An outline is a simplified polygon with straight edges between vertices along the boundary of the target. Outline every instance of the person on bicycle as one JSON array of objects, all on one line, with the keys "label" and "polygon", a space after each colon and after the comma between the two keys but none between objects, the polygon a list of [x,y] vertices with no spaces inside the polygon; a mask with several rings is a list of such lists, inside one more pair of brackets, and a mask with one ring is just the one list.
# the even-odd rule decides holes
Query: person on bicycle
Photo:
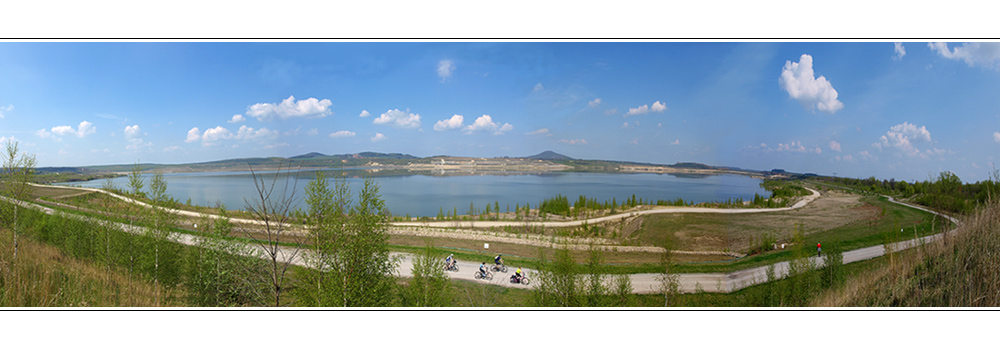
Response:
[{"label": "person on bicycle", "polygon": [[446,266],[447,268],[451,268],[455,263],[454,259],[453,258],[453,254],[449,254],[449,255],[446,259]]},{"label": "person on bicycle", "polygon": [[480,271],[482,276],[485,277],[487,274],[485,266],[485,262],[482,262],[479,268],[479,272]]},{"label": "person on bicycle", "polygon": [[498,268],[503,264],[502,254],[498,254],[495,258],[495,263]]},{"label": "person on bicycle", "polygon": [[522,274],[521,269],[519,266],[515,273],[515,280],[519,283],[521,282]]}]

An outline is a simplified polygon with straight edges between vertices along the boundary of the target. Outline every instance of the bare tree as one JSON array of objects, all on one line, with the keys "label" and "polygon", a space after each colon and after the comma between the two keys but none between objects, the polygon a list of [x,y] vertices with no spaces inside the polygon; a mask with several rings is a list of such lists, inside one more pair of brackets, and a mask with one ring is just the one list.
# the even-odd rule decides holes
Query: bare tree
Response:
[{"label": "bare tree", "polygon": [[0,193],[11,201],[9,206],[5,205],[10,212],[9,217],[12,235],[13,235],[13,256],[12,261],[16,261],[19,245],[19,238],[22,232],[19,221],[20,201],[26,201],[29,193],[31,192],[31,183],[35,170],[36,164],[35,155],[19,154],[18,142],[8,141],[6,145],[6,149],[2,172],[2,185]]},{"label": "bare tree", "polygon": [[[269,279],[273,294],[274,306],[281,306],[281,297],[287,273],[293,261],[301,251],[304,243],[303,237],[292,234],[289,230],[292,219],[290,215],[295,205],[295,192],[297,184],[297,171],[294,180],[290,179],[291,175],[287,167],[284,171],[284,185],[278,188],[277,183],[283,172],[281,163],[277,168],[274,175],[269,181],[262,175],[257,174],[248,163],[255,186],[256,196],[250,199],[245,199],[246,208],[253,218],[259,222],[260,229],[242,227],[243,233],[254,242],[260,250],[268,264]],[[282,242],[292,244],[288,247],[282,247]],[[254,237],[255,232],[259,233],[263,237]]]}]

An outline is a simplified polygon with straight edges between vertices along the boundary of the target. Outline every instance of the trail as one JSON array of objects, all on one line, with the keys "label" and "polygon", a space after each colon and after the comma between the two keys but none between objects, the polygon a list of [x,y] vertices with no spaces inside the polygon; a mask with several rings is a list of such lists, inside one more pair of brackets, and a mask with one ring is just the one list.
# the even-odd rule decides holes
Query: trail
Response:
[{"label": "trail", "polygon": [[[776,280],[787,276],[790,262],[781,262],[771,265],[725,273],[695,273],[677,274],[680,292],[689,293],[698,291],[713,292],[731,292],[753,285],[767,282],[767,270],[773,265]],[[566,222],[531,222],[534,224],[567,226],[615,220],[632,215],[644,215],[664,213],[745,213],[781,211],[798,209],[818,198],[819,192],[809,189],[813,194],[790,207],[770,209],[669,208],[647,210],[599,218]],[[450,278],[517,288],[531,288],[523,285],[509,283],[509,277],[517,267],[512,265],[507,273],[494,272],[493,280],[478,280],[473,277],[480,264],[476,262],[458,261],[460,272],[446,272]],[[141,234],[146,228],[107,221],[62,212],[33,203],[28,203],[0,197],[5,200],[27,207],[38,209],[50,215],[64,215],[105,225],[109,225],[133,234]],[[662,290],[661,273],[629,274],[634,292],[642,294],[657,293]],[[843,264],[875,258],[885,254],[885,247],[880,245],[843,252]],[[896,243],[889,247],[894,251],[905,250],[921,244],[932,242],[956,231],[957,227],[950,231]],[[414,255],[405,253],[393,253],[400,263],[397,269],[397,277],[413,277],[412,271]],[[916,205],[901,203],[890,197],[886,196],[891,202],[944,217],[957,225],[961,225],[957,219]],[[195,245],[197,241],[195,235],[171,233],[168,238],[181,244]],[[302,254],[292,254],[288,247],[280,247],[279,257],[296,256],[291,262],[296,265],[308,267],[301,258]],[[119,199],[149,207],[154,207],[142,202],[97,189],[88,189],[97,192],[107,193]],[[217,218],[219,216],[165,208],[175,214],[202,217],[206,215]],[[825,258],[811,257],[808,262],[815,268],[822,267],[825,263]],[[475,227],[495,227],[513,224],[510,222],[475,222],[479,224],[492,225]],[[259,246],[247,245],[254,248],[249,255],[263,256],[263,252]],[[521,268],[525,275],[532,277],[538,273],[534,269]],[[235,222],[255,224],[256,220],[240,219],[230,219]],[[46,187],[59,187],[57,186],[35,185]],[[395,223],[400,226],[412,225]]]}]

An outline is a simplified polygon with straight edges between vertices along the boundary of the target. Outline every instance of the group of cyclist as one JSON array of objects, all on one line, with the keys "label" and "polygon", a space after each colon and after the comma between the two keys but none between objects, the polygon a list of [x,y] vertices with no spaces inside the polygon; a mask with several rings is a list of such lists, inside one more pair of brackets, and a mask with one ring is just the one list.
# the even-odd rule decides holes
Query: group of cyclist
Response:
[{"label": "group of cyclist", "polygon": [[[503,261],[502,254],[498,254],[494,259],[495,267],[499,270],[502,265],[503,267]],[[453,254],[449,254],[449,256],[445,260],[446,268],[449,268],[455,264],[456,264]],[[520,283],[523,276],[520,267],[515,271],[514,278],[516,283]],[[487,271],[486,262],[482,262],[479,268],[479,272],[484,276],[487,275]]]}]

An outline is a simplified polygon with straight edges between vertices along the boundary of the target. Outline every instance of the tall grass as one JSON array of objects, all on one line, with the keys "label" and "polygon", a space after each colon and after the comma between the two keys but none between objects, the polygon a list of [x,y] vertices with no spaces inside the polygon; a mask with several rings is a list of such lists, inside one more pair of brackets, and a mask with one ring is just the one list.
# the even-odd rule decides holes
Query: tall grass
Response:
[{"label": "tall grass", "polygon": [[[128,275],[118,268],[109,273],[106,269],[93,262],[68,256],[59,249],[28,238],[20,240],[20,248],[16,262],[8,252],[13,242],[11,235],[7,230],[1,230],[0,235],[0,283],[0,307],[92,307],[145,306],[152,305],[158,297],[151,283],[134,282],[129,286]],[[164,299],[165,292],[161,291],[159,299]]]},{"label": "tall grass", "polygon": [[945,239],[897,254],[894,263],[878,269],[872,269],[850,279],[840,288],[833,289],[817,298],[813,304],[817,306],[878,306],[931,307],[941,306],[956,307],[1000,307],[1000,203],[995,202],[983,207],[981,211],[965,219],[962,227]]}]

